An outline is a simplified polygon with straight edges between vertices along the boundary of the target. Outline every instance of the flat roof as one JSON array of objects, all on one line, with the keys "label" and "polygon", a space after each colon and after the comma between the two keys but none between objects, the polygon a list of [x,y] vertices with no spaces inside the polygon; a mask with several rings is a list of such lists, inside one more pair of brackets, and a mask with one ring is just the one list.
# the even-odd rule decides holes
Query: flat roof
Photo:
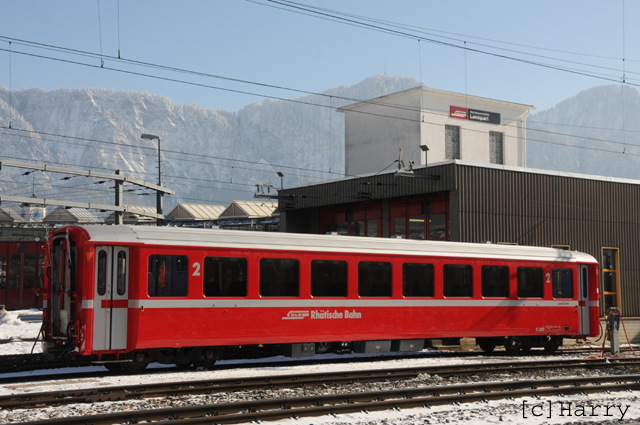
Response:
[{"label": "flat roof", "polygon": [[[579,179],[599,181],[628,184],[640,185],[640,180],[614,177],[567,172],[523,167],[502,165],[462,160],[447,160],[428,164],[428,168],[444,165],[453,164],[480,168],[495,169],[534,174],[573,178]],[[394,174],[398,171],[394,169],[386,171],[345,177],[293,186],[284,188],[284,190],[295,189],[333,183],[355,179],[390,174]],[[420,170],[427,167],[423,165],[414,167],[414,170]]]}]

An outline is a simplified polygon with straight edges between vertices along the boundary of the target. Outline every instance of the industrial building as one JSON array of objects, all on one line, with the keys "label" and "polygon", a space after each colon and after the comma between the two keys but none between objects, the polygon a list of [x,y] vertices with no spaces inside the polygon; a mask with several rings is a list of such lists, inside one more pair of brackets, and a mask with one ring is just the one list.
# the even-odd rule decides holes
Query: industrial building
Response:
[{"label": "industrial building", "polygon": [[[640,288],[640,217],[637,212],[640,204],[640,181],[526,168],[526,114],[533,107],[469,97],[469,105],[496,115],[485,121],[471,122],[456,115],[465,95],[417,89],[340,108],[345,113],[347,178],[287,188],[279,192],[282,231],[290,232],[324,234],[331,232],[361,237],[397,237],[428,240],[528,245],[582,251],[595,257],[600,263],[600,310],[603,317],[609,307],[619,307],[630,335],[637,339],[640,329]],[[394,95],[404,99],[417,93],[423,105],[437,106],[430,109],[410,107],[414,119],[392,121],[392,127],[413,126],[414,130],[366,131],[379,125],[381,108],[392,108]],[[394,157],[398,159],[399,146],[403,148],[403,160],[388,168]],[[495,133],[503,133],[502,144],[495,144]],[[406,152],[413,152],[414,164],[409,166]],[[349,127],[354,123],[362,130],[361,134]],[[452,134],[450,127],[458,127]]]}]

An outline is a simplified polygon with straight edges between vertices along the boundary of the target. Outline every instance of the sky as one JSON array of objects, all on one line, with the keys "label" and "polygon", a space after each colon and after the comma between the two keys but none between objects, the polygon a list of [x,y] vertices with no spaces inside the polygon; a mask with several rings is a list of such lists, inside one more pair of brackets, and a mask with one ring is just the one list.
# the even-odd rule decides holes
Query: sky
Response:
[{"label": "sky", "polygon": [[[522,2],[499,0],[488,2],[464,0],[451,1],[305,0],[298,4],[281,0],[101,0],[0,0],[0,86],[20,89],[38,87],[47,90],[90,87],[147,92],[167,96],[175,103],[196,104],[209,108],[236,111],[250,103],[270,97],[295,98],[307,92],[319,92],[340,85],[353,85],[372,75],[408,76],[433,88],[525,104],[544,110],[590,87],[624,81],[634,86],[640,85],[640,27],[632,24],[640,14],[640,2],[616,0],[610,2],[577,0]],[[173,72],[153,65],[181,69]],[[68,49],[92,54],[71,54]],[[131,60],[151,65],[133,65]]]}]

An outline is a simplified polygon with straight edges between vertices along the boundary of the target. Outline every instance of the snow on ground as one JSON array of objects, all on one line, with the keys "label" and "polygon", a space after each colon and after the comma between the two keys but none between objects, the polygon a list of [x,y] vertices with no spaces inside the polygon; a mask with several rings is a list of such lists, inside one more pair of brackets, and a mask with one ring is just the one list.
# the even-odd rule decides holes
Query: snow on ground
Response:
[{"label": "snow on ground", "polygon": [[41,321],[37,320],[28,320],[42,317],[42,312],[37,310],[21,310],[19,311],[9,311],[0,316],[0,342],[7,340],[14,340],[14,342],[7,344],[0,344],[0,355],[15,354],[26,354],[31,352],[32,348],[34,353],[39,353],[42,351],[40,345],[32,342],[19,342],[23,338],[37,338],[41,325]]},{"label": "snow on ground", "polygon": [[[592,423],[628,423],[640,420],[640,390],[628,392],[505,400],[422,408],[351,414],[284,420],[277,423],[307,425],[444,424],[456,423],[485,425],[494,424],[521,424],[526,425],[543,424]],[[164,374],[71,379],[45,382],[30,382],[9,384],[0,386],[0,396],[22,393],[162,382],[169,380],[180,381],[267,376],[283,374],[302,374],[322,372],[439,365],[543,360],[551,360],[558,357],[532,355],[515,359],[511,358],[486,358],[482,356],[467,358],[408,358],[400,360],[362,362],[282,367],[263,367],[205,371],[186,371],[179,374],[170,369]],[[8,312],[0,317],[0,340],[34,338],[38,335],[41,323],[21,320],[20,316],[41,314],[33,310]],[[0,345],[0,354],[30,353],[34,342],[16,342]],[[316,358],[329,358],[362,357],[363,355],[341,355],[330,354],[316,356]],[[0,375],[6,377],[39,375],[41,371]],[[73,372],[96,370],[103,370],[102,367],[74,368]],[[56,407],[57,412],[77,409],[73,406]],[[0,411],[0,423],[4,423],[9,412]],[[220,364],[248,363],[252,361],[221,361]],[[259,361],[283,361],[283,356]],[[55,372],[63,374],[71,370],[61,369]],[[36,344],[35,352],[40,352],[40,345]],[[150,368],[159,368],[164,366],[153,364]]]}]

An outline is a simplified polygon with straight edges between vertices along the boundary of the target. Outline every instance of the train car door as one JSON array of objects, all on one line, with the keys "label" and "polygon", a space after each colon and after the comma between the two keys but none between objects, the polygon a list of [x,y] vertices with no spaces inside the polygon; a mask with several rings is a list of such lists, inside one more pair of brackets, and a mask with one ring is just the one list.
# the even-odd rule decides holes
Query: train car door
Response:
[{"label": "train car door", "polygon": [[589,301],[588,294],[589,296],[588,287],[588,270],[586,265],[579,265],[579,306],[580,328],[580,335],[589,335],[590,331],[589,314]]},{"label": "train car door", "polygon": [[94,306],[93,350],[107,350],[126,349],[127,337],[128,291],[128,257],[129,251],[127,247],[113,246],[96,246],[95,266]]}]

